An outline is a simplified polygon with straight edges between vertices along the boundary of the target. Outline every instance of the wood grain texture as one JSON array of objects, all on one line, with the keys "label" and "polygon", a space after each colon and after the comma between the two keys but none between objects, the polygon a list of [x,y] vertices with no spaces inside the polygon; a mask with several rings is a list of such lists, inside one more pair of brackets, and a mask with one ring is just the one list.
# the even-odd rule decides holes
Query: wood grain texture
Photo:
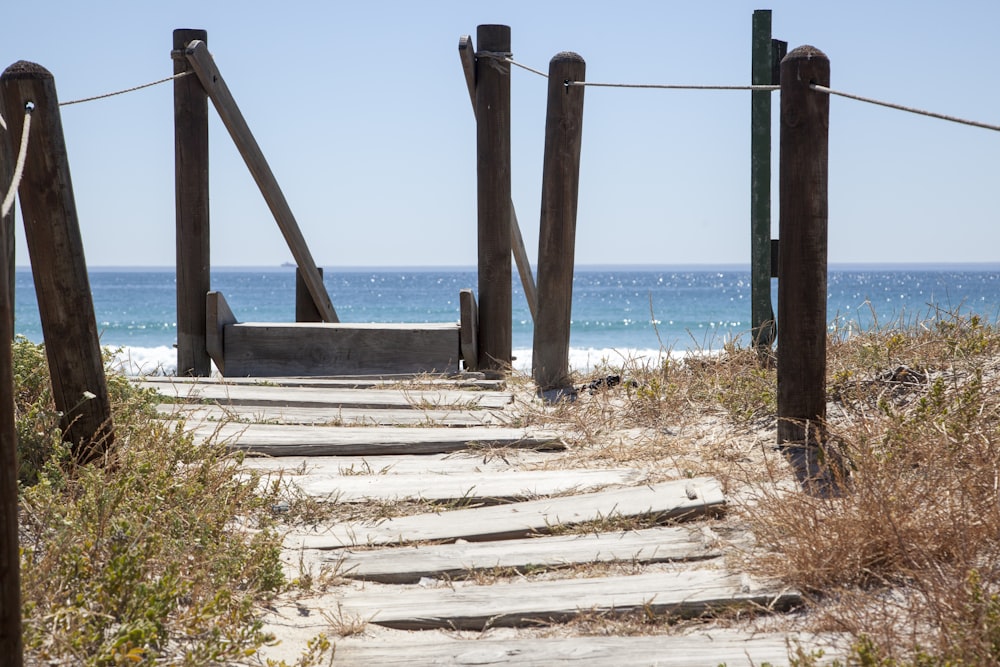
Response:
[{"label": "wood grain texture", "polygon": [[496,506],[416,515],[385,520],[376,525],[350,524],[322,528],[312,531],[299,530],[290,532],[285,541],[286,548],[330,549],[352,546],[402,544],[423,541],[453,541],[459,539],[474,541],[512,539],[548,532],[556,525],[570,525],[617,516],[655,516],[664,521],[694,518],[723,510],[725,499],[717,481],[711,478],[695,478],[644,486]]},{"label": "wood grain texture", "polygon": [[511,217],[511,107],[510,94],[511,86],[510,65],[494,54],[511,52],[511,33],[509,25],[481,25],[477,27],[476,90],[478,242],[479,354],[479,369],[508,372],[512,361]]},{"label": "wood grain texture", "polygon": [[302,275],[318,311],[326,322],[339,322],[338,318],[304,237],[270,167],[207,47],[202,40],[191,41],[183,53],[211,100],[253,177],[276,221]]},{"label": "wood grain texture", "polygon": [[225,367],[227,376],[320,375],[399,373],[448,373],[457,371],[460,352],[459,323],[420,324],[238,323],[225,327]]},{"label": "wood grain texture", "polygon": [[572,384],[569,375],[569,356],[580,161],[582,145],[584,86],[566,87],[564,81],[585,81],[586,63],[578,54],[563,51],[550,60],[543,168],[541,213],[538,253],[538,310],[533,331],[532,375],[539,390],[546,391],[570,388]]},{"label": "wood grain texture", "polygon": [[20,61],[7,68],[0,77],[0,97],[4,105],[2,112],[7,121],[9,137],[20,137],[27,107],[31,105],[30,149],[27,153],[18,193],[50,374],[53,399],[60,414],[64,440],[70,443],[75,457],[82,463],[99,457],[114,439],[110,405],[83,244],[55,84],[52,74],[39,65]]},{"label": "wood grain texture", "polygon": [[712,630],[672,635],[615,637],[582,636],[548,639],[457,639],[411,642],[342,639],[337,642],[337,658],[347,664],[399,667],[414,665],[516,665],[520,667],[592,667],[654,665],[661,667],[730,667],[767,664],[788,665],[789,646],[823,647],[825,658],[844,660],[848,653],[849,639],[832,635],[765,633],[744,633],[728,630]]},{"label": "wood grain texture", "polygon": [[474,371],[478,369],[478,308],[473,291],[469,289],[461,289],[460,294],[460,342],[461,356],[465,370]]},{"label": "wood grain texture", "polygon": [[512,402],[512,395],[506,392],[423,389],[406,390],[388,389],[353,389],[336,387],[312,386],[295,387],[275,385],[205,382],[177,382],[158,380],[141,380],[136,383],[139,387],[152,389],[167,398],[195,401],[209,401],[224,405],[254,405],[278,407],[319,407],[368,409],[393,408],[423,410],[428,409],[449,409],[503,408]]},{"label": "wood grain texture", "polygon": [[614,561],[644,563],[696,560],[718,557],[721,553],[709,532],[687,527],[661,527],[636,531],[579,535],[550,536],[506,541],[398,547],[368,551],[339,550],[326,556],[327,561],[336,563],[338,576],[388,583],[417,583],[422,578],[442,578],[457,579],[474,571],[502,568],[526,572],[599,562]]},{"label": "wood grain texture", "polygon": [[346,590],[337,595],[337,608],[344,617],[364,618],[377,625],[401,629],[449,628],[471,630],[520,625],[535,622],[562,622],[585,613],[611,614],[642,610],[646,613],[680,618],[697,616],[709,610],[741,604],[773,608],[786,608],[800,599],[797,593],[722,569],[683,569],[673,571],[623,576],[552,580],[527,580],[481,585],[458,582],[435,588],[367,587],[363,590]]},{"label": "wood grain texture", "polygon": [[332,499],[338,502],[358,502],[374,499],[384,501],[418,499],[437,501],[488,502],[507,502],[577,492],[586,492],[609,486],[621,486],[640,483],[643,475],[639,470],[627,469],[578,469],[490,472],[451,474],[434,473],[369,475],[325,475],[314,473],[303,475],[283,475],[281,480],[307,496]]},{"label": "wood grain texture", "polygon": [[304,408],[251,405],[233,405],[229,406],[186,404],[161,404],[157,406],[159,414],[168,417],[182,418],[193,424],[204,422],[235,421],[246,423],[264,423],[298,425],[397,426],[431,425],[455,428],[490,424],[503,425],[502,421],[498,419],[489,411],[399,409],[385,408],[375,410],[338,407],[334,409],[320,407]]},{"label": "wood grain texture", "polygon": [[206,326],[205,347],[209,356],[221,373],[225,374],[224,335],[225,327],[236,323],[237,321],[222,293],[217,291],[209,291],[205,296]]},{"label": "wood grain texture", "polygon": [[203,440],[214,439],[225,443],[232,450],[248,451],[271,456],[334,456],[341,455],[364,456],[453,452],[478,446],[484,448],[507,447],[541,449],[564,449],[557,435],[549,433],[536,433],[523,429],[475,427],[460,428],[357,427],[345,428],[264,424],[206,423],[190,429],[195,437]]},{"label": "wood grain texture", "polygon": [[[211,372],[210,355],[207,348],[207,331],[205,296],[211,289],[209,142],[208,95],[196,76],[185,76],[173,80],[174,116],[174,148],[175,230],[177,293],[177,366],[179,375],[208,376]],[[178,74],[192,71],[183,52],[194,39],[207,44],[207,31],[198,29],[178,29],[173,32],[173,73]]]}]

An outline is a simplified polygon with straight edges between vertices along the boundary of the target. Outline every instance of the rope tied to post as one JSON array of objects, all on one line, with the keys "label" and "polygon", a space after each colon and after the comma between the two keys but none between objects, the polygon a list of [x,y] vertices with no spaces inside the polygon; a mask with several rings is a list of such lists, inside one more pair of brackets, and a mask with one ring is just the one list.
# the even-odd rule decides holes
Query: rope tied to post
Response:
[{"label": "rope tied to post", "polygon": [[142,84],[124,89],[103,94],[59,103],[59,106],[66,106],[103,99],[132,92],[164,83],[192,74],[193,70],[188,70],[158,80]]},{"label": "rope tied to post", "polygon": [[839,96],[876,105],[956,123],[992,130],[1000,132],[1000,125],[995,125],[915,108],[832,89],[828,87],[812,83],[809,88],[814,91]]},{"label": "rope tied to post", "polygon": [[13,205],[14,198],[20,183],[22,177],[27,151],[31,120],[31,114],[33,110],[33,106],[29,105],[25,110],[25,116],[22,129],[21,140],[12,180],[9,188],[0,206],[0,218],[6,217]]}]

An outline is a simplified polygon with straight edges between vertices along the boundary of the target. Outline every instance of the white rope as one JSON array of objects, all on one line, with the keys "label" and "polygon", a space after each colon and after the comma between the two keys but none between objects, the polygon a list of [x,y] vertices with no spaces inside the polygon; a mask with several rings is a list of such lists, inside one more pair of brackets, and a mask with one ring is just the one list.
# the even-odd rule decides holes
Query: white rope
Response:
[{"label": "white rope", "polygon": [[572,86],[650,89],[685,90],[727,90],[750,91],[775,91],[780,90],[780,86],[776,85],[710,85],[670,84],[641,84],[611,83],[576,81],[569,81],[565,85]]},{"label": "white rope", "polygon": [[512,58],[508,57],[504,59],[511,64],[518,67],[547,79],[548,75],[541,71],[515,61]]},{"label": "white rope", "polygon": [[967,125],[996,131],[1000,131],[1000,126],[960,118],[896,104],[831,89],[827,87],[816,84],[810,84],[810,88],[815,91],[843,97],[890,108],[916,114]]},{"label": "white rope", "polygon": [[192,74],[194,70],[187,70],[162,79],[121,90],[100,95],[62,102],[58,106],[65,106],[87,102],[106,98],[132,92],[157,85]]},{"label": "white rope", "polygon": [[7,125],[2,115],[0,115],[0,129],[4,130],[5,132],[7,129]]},{"label": "white rope", "polygon": [[26,157],[31,119],[31,107],[25,110],[25,117],[22,130],[21,143],[15,167],[11,185],[0,207],[0,219],[5,218],[13,205],[14,198],[20,183],[23,174],[23,170]]}]

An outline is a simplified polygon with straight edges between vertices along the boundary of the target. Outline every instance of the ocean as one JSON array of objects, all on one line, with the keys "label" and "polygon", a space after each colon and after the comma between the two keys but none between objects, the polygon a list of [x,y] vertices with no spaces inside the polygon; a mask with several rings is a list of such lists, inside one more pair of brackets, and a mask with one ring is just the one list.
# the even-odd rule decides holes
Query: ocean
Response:
[{"label": "ocean", "polygon": [[[715,350],[730,342],[746,345],[750,337],[750,275],[747,266],[620,267],[579,267],[574,279],[570,363],[573,368],[584,371],[603,361],[620,365],[627,359],[657,360],[663,354]],[[828,316],[833,330],[865,329],[874,326],[912,325],[943,314],[978,315],[992,323],[1000,316],[1000,265],[918,265],[914,266],[832,266],[828,278]],[[90,281],[101,344],[119,350],[122,370],[129,373],[175,372],[176,314],[175,276],[173,268],[113,268],[91,268]],[[459,320],[459,289],[478,287],[475,268],[350,268],[342,271],[326,269],[325,284],[342,322],[446,322]],[[212,287],[223,293],[239,322],[294,322],[294,269],[285,267],[213,268]],[[30,268],[16,269],[15,332],[39,343],[43,340]],[[515,272],[513,288],[513,343],[516,369],[530,370],[532,320]],[[777,286],[774,280],[772,288],[776,311]]]}]

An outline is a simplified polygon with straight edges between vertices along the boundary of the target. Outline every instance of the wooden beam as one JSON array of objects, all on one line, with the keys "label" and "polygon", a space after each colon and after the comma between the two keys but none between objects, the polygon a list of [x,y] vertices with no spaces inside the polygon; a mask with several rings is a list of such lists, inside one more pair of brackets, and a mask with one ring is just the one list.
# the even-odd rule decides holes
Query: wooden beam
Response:
[{"label": "wooden beam", "polygon": [[319,598],[316,602],[332,606],[346,618],[364,618],[377,625],[408,630],[440,628],[483,631],[491,627],[512,627],[549,622],[563,622],[584,614],[619,614],[640,611],[646,615],[679,618],[697,617],[713,610],[731,609],[739,605],[756,608],[786,609],[801,600],[799,593],[772,583],[761,582],[723,568],[685,568],[666,572],[654,572],[635,575],[547,580],[521,580],[503,584],[448,586],[427,588],[415,587],[402,591],[395,586],[385,587],[366,586],[363,590],[348,589],[335,592],[336,600]]},{"label": "wooden beam", "polygon": [[20,137],[27,108],[32,105],[30,143],[18,192],[49,366],[54,401],[62,416],[63,439],[70,443],[77,462],[87,462],[99,458],[114,440],[110,405],[83,244],[73,191],[54,78],[45,68],[37,64],[21,61],[8,67],[0,78],[0,87],[9,136]]},{"label": "wooden beam", "polygon": [[[537,292],[535,280],[527,254],[514,205],[511,200],[510,210],[511,240],[512,251],[524,293],[533,321],[536,317],[537,309]],[[459,53],[474,114],[476,113],[475,54],[471,36],[466,35],[459,38]]]},{"label": "wooden beam", "polygon": [[825,455],[827,311],[828,184],[829,95],[810,90],[811,83],[828,87],[830,79],[830,61],[824,53],[812,46],[801,46],[788,54],[781,65],[780,132],[780,245],[778,291],[777,424],[777,442],[789,458],[800,482],[807,488],[824,492],[835,482],[833,460]]},{"label": "wooden beam", "polygon": [[478,366],[480,370],[503,374],[509,372],[512,360],[511,255],[512,251],[510,227],[511,212],[510,67],[498,54],[509,53],[511,46],[511,27],[503,25],[479,25],[477,31],[478,51],[476,61],[478,257],[479,330],[478,335],[479,355]]},{"label": "wooden beam", "polygon": [[[211,361],[206,346],[207,327],[204,303],[205,295],[211,289],[209,177],[208,97],[197,77],[188,75],[174,79],[175,222],[177,331],[177,375],[209,376],[211,372]],[[176,75],[192,71],[183,51],[194,39],[206,43],[207,31],[194,29],[178,29],[173,32],[173,70]]]},{"label": "wooden beam", "polygon": [[291,210],[263,154],[212,57],[203,41],[195,40],[188,45],[185,54],[247,165],[278,225],[299,268],[320,314],[325,322],[339,322],[338,318],[309,249]]},{"label": "wooden beam", "polygon": [[466,371],[474,371],[478,369],[478,343],[477,339],[478,329],[478,310],[474,294],[471,289],[461,289],[460,294],[460,340],[461,356]]},{"label": "wooden beam", "polygon": [[309,376],[350,374],[453,373],[458,371],[460,325],[456,323],[422,324],[239,323],[225,326],[225,367],[227,375],[263,377],[292,375]]},{"label": "wooden beam", "polygon": [[366,524],[342,524],[331,527],[324,532],[294,530],[287,535],[286,544],[287,548],[332,549],[354,546],[403,544],[408,542],[465,540],[482,541],[519,538],[551,531],[554,526],[577,524],[617,516],[650,516],[666,522],[693,518],[722,511],[726,501],[716,479],[702,477],[641,486],[496,506],[417,515],[388,519],[374,526]]},{"label": "wooden beam", "polygon": [[195,427],[191,432],[199,439],[224,441],[233,451],[246,451],[271,456],[363,456],[446,453],[460,451],[475,446],[490,448],[504,447],[554,450],[566,448],[559,437],[551,432],[534,432],[523,429],[473,426],[457,429],[446,427],[377,427],[363,426],[348,428],[283,425],[274,424],[208,423]]},{"label": "wooden beam", "polygon": [[225,374],[225,362],[224,331],[226,326],[238,323],[222,293],[217,291],[209,291],[206,295],[206,350],[221,374]]},{"label": "wooden beam", "polygon": [[269,386],[252,383],[207,382],[203,383],[173,382],[147,379],[136,382],[137,386],[154,389],[163,396],[194,401],[213,401],[223,405],[250,405],[296,407],[328,407],[333,415],[336,408],[378,409],[383,408],[395,408],[420,410],[429,408],[465,410],[478,409],[501,409],[512,403],[512,393],[493,391],[466,391],[442,389],[419,389],[407,390],[379,389],[375,390],[334,387],[313,387]]},{"label": "wooden beam", "polygon": [[478,571],[502,568],[522,572],[529,570],[553,569],[598,562],[624,562],[645,563],[691,561],[717,557],[722,554],[711,534],[692,527],[658,527],[626,532],[549,536],[494,542],[410,546],[364,551],[339,550],[324,557],[327,562],[337,562],[337,576],[387,583],[417,583],[421,578],[458,579]]},{"label": "wooden beam", "polygon": [[[16,419],[15,414],[15,392],[12,353],[12,341],[14,336],[13,265],[13,209],[3,218],[0,233],[0,346],[0,653],[14,667],[21,667],[23,658],[21,615],[18,511],[19,505]],[[11,132],[7,131],[0,136],[0,183],[9,183],[13,174],[13,144]]]},{"label": "wooden beam", "polygon": [[533,332],[532,374],[539,391],[546,395],[551,392],[561,395],[575,395],[569,373],[569,356],[576,231],[583,118],[584,86],[566,87],[565,81],[585,81],[586,63],[577,53],[561,52],[551,59],[549,68],[538,263],[539,310]]}]

